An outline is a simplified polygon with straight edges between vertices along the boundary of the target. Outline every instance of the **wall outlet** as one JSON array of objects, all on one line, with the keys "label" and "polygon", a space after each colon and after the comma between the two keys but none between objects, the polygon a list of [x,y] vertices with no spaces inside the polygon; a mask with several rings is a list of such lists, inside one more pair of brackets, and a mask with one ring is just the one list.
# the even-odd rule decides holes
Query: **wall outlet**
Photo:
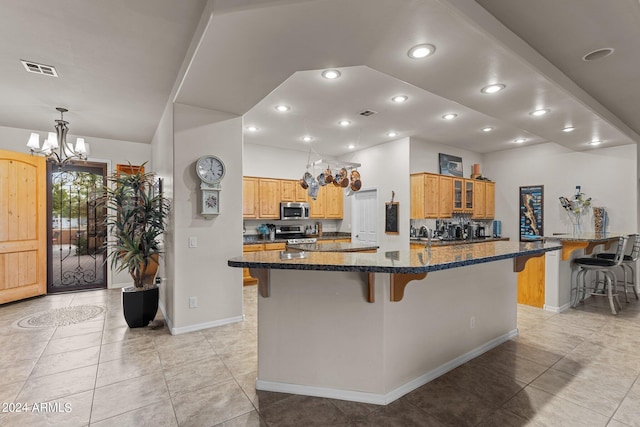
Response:
[{"label": "wall outlet", "polygon": [[193,236],[190,236],[189,239],[189,248],[196,248],[197,246],[197,237]]},{"label": "wall outlet", "polygon": [[195,297],[189,297],[189,308],[197,308],[198,306],[198,298],[194,296]]},{"label": "wall outlet", "polygon": [[476,320],[475,316],[471,316],[470,319],[470,328],[473,329],[475,328],[476,324]]}]

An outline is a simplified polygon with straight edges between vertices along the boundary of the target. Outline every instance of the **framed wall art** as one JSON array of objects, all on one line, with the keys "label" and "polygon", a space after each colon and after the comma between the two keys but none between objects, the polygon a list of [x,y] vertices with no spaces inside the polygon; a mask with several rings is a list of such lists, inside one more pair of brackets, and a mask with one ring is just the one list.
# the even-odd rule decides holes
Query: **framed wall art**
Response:
[{"label": "framed wall art", "polygon": [[460,157],[439,153],[439,170],[441,175],[446,175],[459,177],[463,177],[463,167],[462,158]]},{"label": "framed wall art", "polygon": [[399,216],[398,218],[399,202],[386,202],[385,205],[385,234],[399,234]]},{"label": "framed wall art", "polygon": [[519,188],[519,205],[520,207],[519,228],[520,241],[525,242],[542,240],[544,233],[543,221],[544,205],[543,200],[544,186],[539,185],[535,186],[524,186]]}]

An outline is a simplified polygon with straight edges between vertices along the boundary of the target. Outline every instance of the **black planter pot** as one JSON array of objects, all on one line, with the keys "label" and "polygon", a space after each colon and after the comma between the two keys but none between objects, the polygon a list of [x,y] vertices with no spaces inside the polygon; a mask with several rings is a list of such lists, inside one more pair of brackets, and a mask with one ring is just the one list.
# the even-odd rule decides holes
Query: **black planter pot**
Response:
[{"label": "black planter pot", "polygon": [[123,289],[122,295],[123,299],[123,309],[125,320],[130,328],[145,327],[155,318],[158,309],[159,291],[158,287],[146,290],[136,290],[132,287],[128,287]]}]

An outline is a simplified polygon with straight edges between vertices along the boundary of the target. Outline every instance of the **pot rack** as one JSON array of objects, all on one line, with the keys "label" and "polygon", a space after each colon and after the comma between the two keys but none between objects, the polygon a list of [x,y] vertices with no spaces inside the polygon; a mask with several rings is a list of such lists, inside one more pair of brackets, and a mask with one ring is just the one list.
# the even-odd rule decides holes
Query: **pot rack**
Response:
[{"label": "pot rack", "polygon": [[325,169],[337,169],[344,168],[349,171],[361,167],[361,163],[346,162],[335,160],[320,159],[306,166],[308,170],[310,166],[311,167],[321,166]]}]

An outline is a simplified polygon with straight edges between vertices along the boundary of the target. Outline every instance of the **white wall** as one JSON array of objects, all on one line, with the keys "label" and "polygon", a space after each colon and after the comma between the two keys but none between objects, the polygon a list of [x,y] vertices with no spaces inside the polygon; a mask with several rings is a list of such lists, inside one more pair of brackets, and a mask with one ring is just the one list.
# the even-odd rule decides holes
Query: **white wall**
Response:
[{"label": "white wall", "polygon": [[[609,214],[609,226],[607,231],[620,232],[634,232],[637,228],[637,146],[633,145],[597,149],[581,152],[575,152],[554,143],[549,143],[484,154],[484,174],[496,182],[496,219],[502,220],[502,235],[515,239],[519,239],[519,186],[544,185],[544,235],[550,235],[555,232],[571,232],[571,226],[567,215],[557,199],[561,196],[569,197],[574,193],[576,185],[581,185],[582,192],[593,198],[591,206],[604,206]],[[583,220],[583,231],[593,231],[593,218],[591,214]]]},{"label": "white wall", "polygon": [[[393,141],[355,152],[343,157],[343,160],[363,164],[358,170],[361,175],[363,189],[378,189],[378,243],[380,247],[379,252],[390,251],[407,250],[409,246],[410,188],[409,164],[410,160],[410,142],[408,137],[399,140]],[[392,191],[396,192],[394,202],[399,202],[399,234],[385,234],[385,202],[391,202]],[[348,226],[350,222],[352,197],[346,197],[345,202],[345,215],[341,231],[350,231]]]},{"label": "white wall", "polygon": [[[174,278],[172,332],[177,333],[209,327],[242,319],[242,269],[227,267],[227,259],[242,255],[242,120],[228,114],[174,103],[174,137],[173,202],[174,222],[173,227],[175,274]],[[221,215],[207,220],[199,214],[200,197],[199,192],[200,182],[195,173],[195,161],[206,153],[216,155],[226,164],[226,175],[222,182],[221,202]],[[189,309],[188,299],[194,296],[198,298],[199,308]],[[188,248],[189,237],[197,237],[197,248]]]},{"label": "white wall", "polygon": [[463,176],[470,179],[473,164],[478,163],[481,167],[481,174],[485,174],[482,167],[483,156],[482,154],[450,146],[424,140],[412,137],[410,140],[410,173],[428,172],[433,173],[440,173],[439,166],[439,153],[462,157],[464,171]]},{"label": "white wall", "polygon": [[[309,157],[311,163],[321,158],[328,159],[332,157],[323,157],[313,152],[310,157],[308,152],[294,150],[290,150],[273,147],[269,147],[256,144],[246,144],[245,142],[243,156],[243,172],[245,176],[267,177],[281,179],[301,179],[306,171],[306,167],[309,162]],[[315,172],[320,173],[319,167]]]}]

